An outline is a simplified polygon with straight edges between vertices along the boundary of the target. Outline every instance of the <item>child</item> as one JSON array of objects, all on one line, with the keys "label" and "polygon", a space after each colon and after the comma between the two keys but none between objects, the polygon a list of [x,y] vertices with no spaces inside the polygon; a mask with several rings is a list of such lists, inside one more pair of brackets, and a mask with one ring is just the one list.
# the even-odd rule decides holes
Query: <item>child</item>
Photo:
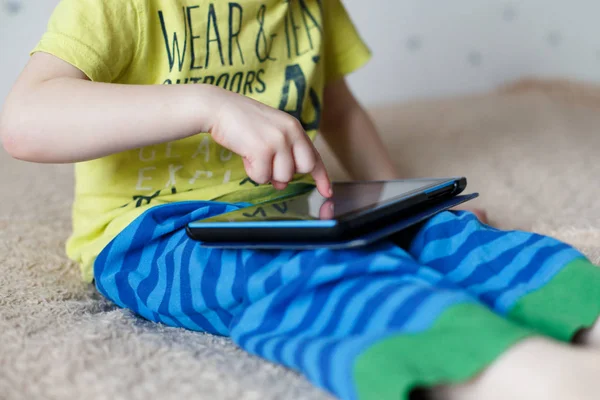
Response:
[{"label": "child", "polygon": [[99,291],[115,303],[153,321],[230,337],[245,350],[302,372],[312,382],[341,398],[398,399],[420,394],[441,399],[544,398],[598,398],[600,385],[593,371],[600,361],[600,353],[567,345],[577,334],[587,346],[599,340],[591,328],[600,313],[600,271],[575,250],[550,238],[523,232],[502,232],[481,224],[470,212],[441,213],[423,225],[404,249],[388,242],[353,251],[211,251],[188,239],[183,229],[189,221],[235,209],[238,202],[258,202],[273,196],[276,190],[292,190],[313,179],[322,195],[330,196],[330,180],[312,143],[318,128],[353,178],[369,180],[398,178],[371,121],[349,91],[343,77],[365,63],[370,56],[339,0],[244,0],[237,2],[193,0],[63,0],[54,12],[48,28],[4,106],[0,129],[5,149],[18,159],[46,163],[77,163],[72,236],[67,245],[68,255],[81,264],[84,280],[94,281]]}]

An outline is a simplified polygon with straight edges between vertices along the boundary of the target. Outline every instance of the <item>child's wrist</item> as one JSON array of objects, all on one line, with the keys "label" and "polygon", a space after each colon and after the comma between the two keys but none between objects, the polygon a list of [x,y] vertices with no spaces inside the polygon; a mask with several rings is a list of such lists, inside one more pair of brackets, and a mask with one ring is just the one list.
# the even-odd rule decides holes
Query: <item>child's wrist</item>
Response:
[{"label": "child's wrist", "polygon": [[216,117],[223,101],[222,98],[224,89],[212,85],[204,84],[191,85],[194,89],[188,104],[192,107],[188,110],[194,122],[194,126],[198,133],[211,132],[212,129],[216,122]]}]

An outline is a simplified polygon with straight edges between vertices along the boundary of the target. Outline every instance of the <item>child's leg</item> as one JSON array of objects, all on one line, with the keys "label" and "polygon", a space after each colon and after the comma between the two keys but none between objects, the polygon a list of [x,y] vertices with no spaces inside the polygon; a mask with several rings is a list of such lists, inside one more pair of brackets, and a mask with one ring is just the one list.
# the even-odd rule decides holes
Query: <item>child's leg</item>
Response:
[{"label": "child's leg", "polygon": [[600,348],[600,317],[598,319],[593,327],[588,329],[583,330],[580,334],[576,339],[577,343],[582,343],[580,344],[588,345]]},{"label": "child's leg", "polygon": [[438,215],[426,223],[415,237],[410,246],[410,252],[418,262],[432,267],[454,283],[462,287],[498,312],[557,339],[568,341],[581,329],[591,327],[600,314],[600,268],[593,265],[581,254],[571,247],[554,239],[531,233],[517,231],[503,232],[480,223],[475,216],[467,212],[447,212]]},{"label": "child's leg", "polygon": [[543,400],[558,399],[597,400],[600,395],[600,383],[598,379],[598,366],[600,362],[600,353],[541,338],[529,338],[515,345],[498,359],[476,378],[458,385],[439,387],[432,390],[424,398],[428,400],[497,400],[514,399]]},{"label": "child's leg", "polygon": [[95,267],[96,284],[100,291],[122,307],[126,307],[151,320],[177,326],[231,336],[244,349],[302,372],[314,383],[342,398],[405,399],[412,388],[464,381],[476,375],[514,344],[534,334],[531,330],[503,319],[479,304],[432,269],[418,265],[406,252],[390,244],[353,252],[328,251],[284,252],[211,251],[188,239],[183,229],[188,221],[212,213],[195,204],[161,206],[150,210],[119,235],[98,257]]},{"label": "child's leg", "polygon": [[[414,387],[429,387],[445,383],[462,381],[475,375],[512,345],[534,333],[530,330],[504,320],[475,302],[429,268],[419,266],[402,250],[390,244],[383,244],[366,250],[338,252],[324,251],[300,253],[292,256],[283,266],[280,261],[268,262],[260,252],[248,258],[244,266],[249,278],[249,303],[233,320],[231,335],[234,341],[247,351],[302,372],[314,383],[345,399],[406,399]],[[267,267],[278,277],[270,292],[263,290],[274,276],[263,274]],[[436,287],[429,280],[435,276]]]}]

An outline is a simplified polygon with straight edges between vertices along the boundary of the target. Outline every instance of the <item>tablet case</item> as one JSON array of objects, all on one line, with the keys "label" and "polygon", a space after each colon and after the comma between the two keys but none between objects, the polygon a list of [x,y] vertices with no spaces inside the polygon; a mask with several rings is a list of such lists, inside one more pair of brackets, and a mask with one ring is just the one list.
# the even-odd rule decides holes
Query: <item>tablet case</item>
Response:
[{"label": "tablet case", "polygon": [[270,249],[289,250],[298,250],[321,249],[325,248],[332,249],[344,249],[355,248],[368,245],[391,236],[428,219],[441,212],[448,210],[468,201],[478,197],[478,193],[473,194],[457,196],[436,204],[409,217],[397,221],[385,227],[378,229],[357,237],[341,241],[327,242],[253,242],[249,243],[237,242],[202,242],[201,246],[209,248],[234,249],[247,249],[266,250]]}]

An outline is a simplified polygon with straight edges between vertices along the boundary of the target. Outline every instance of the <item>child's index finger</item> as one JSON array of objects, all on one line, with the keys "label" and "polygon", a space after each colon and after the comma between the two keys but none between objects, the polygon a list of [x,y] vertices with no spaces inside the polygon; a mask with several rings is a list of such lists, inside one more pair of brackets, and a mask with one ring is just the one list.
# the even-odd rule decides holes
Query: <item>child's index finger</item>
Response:
[{"label": "child's index finger", "polygon": [[331,182],[328,175],[325,167],[320,157],[311,173],[311,174],[316,183],[317,189],[322,196],[329,199],[333,195]]}]

